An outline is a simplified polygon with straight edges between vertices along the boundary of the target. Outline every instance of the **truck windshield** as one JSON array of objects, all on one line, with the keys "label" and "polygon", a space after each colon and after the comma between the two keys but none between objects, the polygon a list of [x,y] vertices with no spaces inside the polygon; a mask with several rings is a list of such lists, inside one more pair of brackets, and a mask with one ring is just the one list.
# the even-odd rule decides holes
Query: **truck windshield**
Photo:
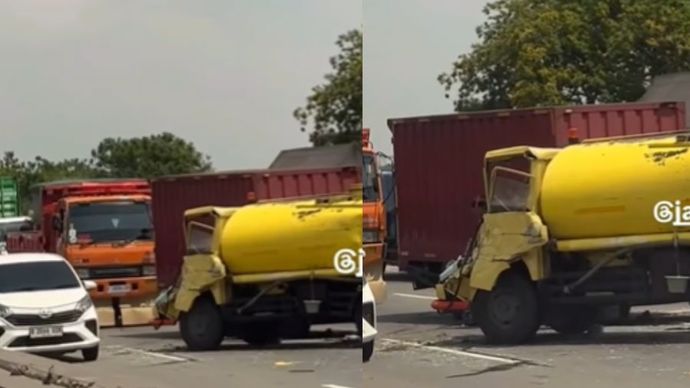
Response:
[{"label": "truck windshield", "polygon": [[141,202],[122,201],[120,202],[105,202],[78,204],[70,207],[67,223],[67,235],[69,244],[74,244],[81,240],[85,240],[91,243],[144,240],[153,240],[152,226],[149,208],[149,204]]},{"label": "truck windshield", "polygon": [[0,293],[5,293],[35,291],[76,288],[81,287],[78,280],[67,264],[61,261],[43,261],[39,262],[32,262],[12,264],[0,265]]},{"label": "truck windshield", "polygon": [[376,169],[376,164],[373,155],[363,155],[363,198],[364,202],[377,202],[379,199],[379,194],[378,175]]}]

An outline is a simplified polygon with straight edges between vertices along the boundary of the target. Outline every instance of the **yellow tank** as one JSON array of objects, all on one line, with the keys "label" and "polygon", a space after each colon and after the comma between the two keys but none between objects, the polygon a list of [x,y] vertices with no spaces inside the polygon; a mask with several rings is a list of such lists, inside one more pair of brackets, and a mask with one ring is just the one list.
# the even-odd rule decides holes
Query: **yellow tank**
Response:
[{"label": "yellow tank", "polygon": [[553,238],[560,239],[572,239],[640,235],[670,232],[674,230],[673,224],[660,222],[654,217],[655,206],[661,201],[681,201],[682,206],[690,203],[690,153],[687,143],[678,143],[675,136],[654,139],[617,141],[569,146],[557,154],[547,167],[542,184],[540,200],[541,214]]},{"label": "yellow tank", "polygon": [[350,249],[357,253],[362,245],[362,202],[360,198],[344,197],[328,202],[318,200],[266,203],[250,205],[240,208],[229,217],[223,227],[219,244],[221,257],[231,273],[235,275],[321,269],[334,269],[334,256],[339,249]]}]

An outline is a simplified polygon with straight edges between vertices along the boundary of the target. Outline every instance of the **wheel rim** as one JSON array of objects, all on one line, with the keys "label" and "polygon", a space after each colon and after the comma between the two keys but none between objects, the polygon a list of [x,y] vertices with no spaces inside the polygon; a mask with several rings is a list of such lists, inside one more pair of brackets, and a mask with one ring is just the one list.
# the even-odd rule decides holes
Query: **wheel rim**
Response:
[{"label": "wheel rim", "polygon": [[508,326],[514,322],[520,311],[520,301],[518,297],[508,292],[494,292],[491,298],[491,302],[489,305],[489,310],[492,320],[501,325]]}]

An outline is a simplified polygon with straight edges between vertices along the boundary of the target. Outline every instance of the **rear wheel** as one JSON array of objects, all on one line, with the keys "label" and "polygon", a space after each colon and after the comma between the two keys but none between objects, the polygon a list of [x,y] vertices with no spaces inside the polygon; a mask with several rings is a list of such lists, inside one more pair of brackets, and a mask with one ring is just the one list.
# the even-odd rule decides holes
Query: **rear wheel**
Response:
[{"label": "rear wheel", "polygon": [[83,358],[86,361],[95,361],[98,359],[99,351],[99,346],[95,346],[95,347],[84,349],[81,350]]},{"label": "rear wheel", "polygon": [[501,275],[491,291],[478,290],[472,302],[472,310],[474,318],[489,342],[499,344],[516,344],[524,342],[534,336],[539,326],[539,318],[538,303],[535,291],[531,282],[517,272],[510,271]]},{"label": "rear wheel", "polygon": [[190,350],[213,350],[218,349],[224,337],[223,320],[218,308],[211,298],[207,297],[198,297],[195,301],[190,311],[181,314],[180,323],[180,329],[182,337],[185,343]]}]

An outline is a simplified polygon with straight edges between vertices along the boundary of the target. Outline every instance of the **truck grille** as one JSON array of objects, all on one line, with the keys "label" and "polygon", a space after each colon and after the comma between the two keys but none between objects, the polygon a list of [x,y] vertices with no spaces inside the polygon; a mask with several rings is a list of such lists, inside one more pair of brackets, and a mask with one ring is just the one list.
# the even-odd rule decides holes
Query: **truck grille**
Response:
[{"label": "truck grille", "polygon": [[109,267],[101,268],[97,267],[89,269],[89,279],[101,279],[127,277],[137,277],[141,276],[142,268],[137,266],[133,266],[131,267]]},{"label": "truck grille", "polygon": [[5,317],[7,321],[16,326],[35,326],[55,324],[60,324],[73,322],[79,319],[82,314],[83,313],[76,310],[56,313],[47,318],[41,318],[40,316],[33,314],[15,314]]}]

